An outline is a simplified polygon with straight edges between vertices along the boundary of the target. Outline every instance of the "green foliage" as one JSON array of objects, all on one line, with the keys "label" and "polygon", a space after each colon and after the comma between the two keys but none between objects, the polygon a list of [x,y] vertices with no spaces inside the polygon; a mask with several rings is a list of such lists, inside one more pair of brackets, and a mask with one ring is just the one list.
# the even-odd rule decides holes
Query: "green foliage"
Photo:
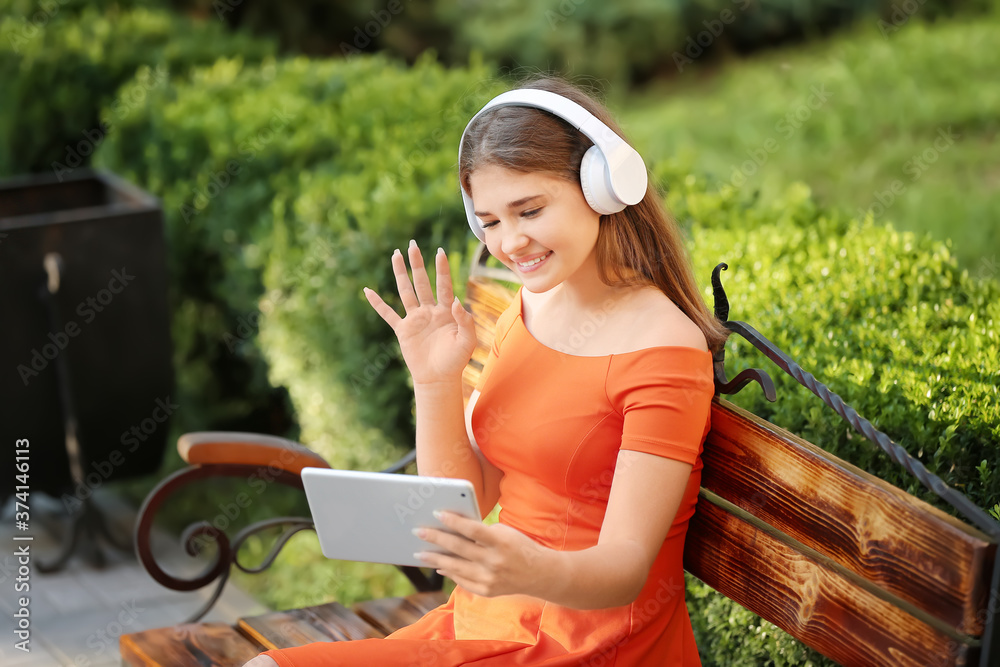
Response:
[{"label": "green foliage", "polygon": [[507,0],[503,2],[462,3],[442,2],[437,4],[439,16],[456,31],[456,41],[450,52],[456,55],[464,49],[475,49],[506,67],[521,66],[570,72],[580,75],[603,77],[622,82],[652,71],[670,61],[671,50],[682,46],[690,27],[685,20],[685,3],[670,3],[629,0],[613,3],[564,0]]},{"label": "green foliage", "polygon": [[[872,223],[871,217],[858,221],[818,207],[800,183],[767,204],[731,188],[713,189],[678,163],[661,163],[655,170],[669,182],[668,202],[688,236],[697,275],[706,286],[705,301],[712,303],[709,279],[714,265],[725,261],[730,268],[720,275],[731,306],[730,320],[747,322],[937,475],[982,507],[996,507],[1000,492],[996,461],[1000,460],[1000,349],[997,344],[1000,315],[1000,282],[978,279],[958,268],[947,244]],[[738,335],[727,341],[726,370],[730,378],[749,367],[765,369],[775,382],[778,402],[768,403],[755,383],[727,399],[958,517],[958,515],[808,391]],[[688,599],[702,657],[706,665],[828,664],[773,627],[690,577]]]},{"label": "green foliage", "polygon": [[[234,583],[272,609],[292,609],[306,606],[324,604],[334,600],[348,607],[356,602],[380,598],[413,594],[413,586],[395,566],[380,564],[331,560],[323,557],[315,532],[302,532],[292,539],[265,576],[248,575],[238,571],[234,572]],[[255,537],[249,540],[241,555],[241,562],[254,563],[261,562],[271,548],[272,541]]]},{"label": "green foliage", "polygon": [[[687,0],[680,2],[659,2],[648,0],[622,0],[612,3],[583,0],[505,0],[497,2],[455,2],[448,0],[433,3],[438,20],[455,34],[450,43],[437,45],[441,52],[459,60],[474,49],[503,66],[549,69],[611,80],[621,85],[685,71],[692,65],[732,52],[746,53],[772,47],[780,43],[820,37],[854,21],[878,22],[880,16],[893,27],[907,23],[915,12],[927,19],[954,12],[955,4],[942,0],[905,3],[899,0],[819,0],[805,3],[792,0]],[[962,3],[962,9],[979,13],[988,10],[989,0]]]},{"label": "green foliage", "polygon": [[[965,493],[980,506],[990,506],[1000,495],[1000,477],[982,469],[981,460],[1000,460],[1000,348],[997,343],[1000,314],[1000,282],[976,279],[958,268],[947,244],[875,224],[869,219],[845,223],[843,219],[817,212],[800,217],[804,225],[759,222],[744,235],[706,219],[694,225],[700,276],[707,276],[716,262],[726,261],[731,268],[722,276],[730,299],[732,319],[747,321],[936,474]],[[746,390],[736,397],[744,407],[892,483],[930,501],[935,498],[875,446],[856,434],[814,395],[785,374],[773,373],[779,399],[774,405],[765,401],[760,393]],[[731,374],[766,360],[743,341],[734,341]],[[800,197],[794,190],[785,202],[773,205],[788,212]]]},{"label": "green foliage", "polygon": [[933,20],[960,11],[970,14],[988,12],[993,0],[682,0],[678,2],[622,0],[612,3],[587,0],[351,0],[259,0],[252,2],[233,0],[172,0],[173,6],[279,39],[283,52],[324,56],[384,52],[412,61],[425,50],[434,50],[450,65],[465,63],[471,52],[479,52],[502,66],[550,69],[617,81],[618,85],[686,71],[689,66],[735,52],[747,53],[784,43],[818,38],[855,21],[885,21],[886,31],[908,24],[915,14],[922,20]]},{"label": "green foliage", "polygon": [[1000,277],[1000,199],[996,195],[996,135],[1000,127],[1000,78],[995,76],[999,60],[991,45],[1000,26],[1000,14],[928,25],[917,16],[886,36],[870,21],[827,42],[795,51],[783,50],[730,64],[716,76],[705,77],[705,70],[693,70],[669,85],[651,87],[624,105],[623,122],[639,152],[653,162],[668,159],[682,162],[691,172],[706,175],[714,191],[724,185],[760,195],[765,201],[783,197],[792,179],[809,183],[818,205],[843,207],[859,218],[871,207],[878,222],[891,221],[899,228],[953,239],[959,265],[977,277]]},{"label": "green foliage", "polygon": [[[96,162],[147,188],[163,200],[171,251],[170,270],[175,287],[174,333],[180,389],[189,404],[211,406],[231,417],[246,407],[234,400],[224,405],[225,385],[234,381],[217,373],[236,358],[251,372],[249,397],[266,390],[268,368],[272,385],[287,385],[304,440],[338,467],[375,469],[391,461],[413,437],[412,395],[393,332],[369,306],[360,288],[370,286],[398,307],[389,257],[414,237],[428,256],[438,246],[463,251],[468,235],[454,171],[457,141],[467,120],[498,88],[481,65],[448,71],[424,58],[412,68],[374,56],[345,60],[312,61],[302,58],[268,62],[252,67],[231,59],[192,72],[189,81],[150,85],[144,105],[133,112],[103,146]],[[196,414],[204,426],[221,415]],[[138,78],[124,88],[144,85]]]},{"label": "green foliage", "polygon": [[278,41],[283,55],[307,54],[319,57],[370,54],[386,48],[395,55],[405,55],[412,61],[424,48],[436,46],[442,27],[429,19],[430,3],[406,0],[258,0],[253,2],[241,0],[172,0],[169,4],[182,11],[197,14],[253,33],[271,36]]},{"label": "green foliage", "polygon": [[[131,111],[141,105],[147,89],[133,85],[130,96],[115,93],[119,86],[141,70],[147,72],[145,82],[183,75],[192,66],[211,63],[221,56],[238,54],[247,61],[256,61],[274,52],[274,44],[242,34],[230,34],[220,22],[206,23],[178,17],[162,10],[141,7],[127,8],[109,1],[93,7],[80,3],[44,3],[40,9],[23,2],[7,0],[0,21],[0,81],[4,82],[0,99],[0,175],[54,170],[59,175],[90,163],[92,153]],[[98,114],[102,107],[109,109],[100,125]]]}]

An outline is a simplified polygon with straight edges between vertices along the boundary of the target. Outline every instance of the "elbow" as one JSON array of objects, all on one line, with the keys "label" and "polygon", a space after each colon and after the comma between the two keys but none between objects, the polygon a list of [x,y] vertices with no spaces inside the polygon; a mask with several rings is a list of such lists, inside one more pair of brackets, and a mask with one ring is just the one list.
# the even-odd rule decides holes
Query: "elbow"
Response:
[{"label": "elbow", "polygon": [[619,605],[630,605],[637,601],[641,593],[645,586],[646,578],[648,575],[648,568],[642,571],[641,576],[634,577],[635,581],[623,591],[623,598]]},{"label": "elbow", "polygon": [[637,601],[645,587],[651,566],[645,559],[636,559],[629,564],[624,558],[616,569],[620,576],[614,578],[613,590],[601,602],[590,608],[609,608],[630,605]]},{"label": "elbow", "polygon": [[[557,552],[562,554],[573,553],[583,554],[589,551],[591,556],[598,559],[587,564],[586,577],[575,576],[572,568],[565,569],[564,586],[571,586],[571,590],[575,591],[572,602],[559,602],[562,604],[583,610],[605,609],[630,605],[637,601],[645,588],[652,564],[642,551],[629,544],[600,545],[592,551],[588,550],[581,552]],[[590,579],[593,583],[593,588],[588,589],[579,587],[580,579]]]},{"label": "elbow", "polygon": [[641,553],[637,553],[631,563],[631,567],[626,568],[626,573],[625,579],[621,588],[621,600],[617,603],[620,605],[628,605],[634,603],[640,596],[646,585],[652,566],[652,562]]},{"label": "elbow", "polygon": [[640,581],[634,585],[630,582],[617,588],[611,596],[607,597],[600,603],[588,605],[580,607],[582,609],[605,609],[630,605],[637,601],[643,589],[644,585],[644,581]]}]

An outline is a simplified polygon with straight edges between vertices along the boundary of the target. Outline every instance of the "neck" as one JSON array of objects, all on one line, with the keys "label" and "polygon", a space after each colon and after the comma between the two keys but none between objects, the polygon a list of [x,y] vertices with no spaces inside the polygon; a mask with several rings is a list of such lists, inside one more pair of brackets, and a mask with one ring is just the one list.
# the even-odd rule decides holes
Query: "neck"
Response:
[{"label": "neck", "polygon": [[635,287],[609,286],[600,279],[596,259],[596,253],[592,253],[584,265],[570,277],[551,290],[550,304],[560,310],[571,312],[593,312],[605,309],[609,299],[615,300],[620,298],[627,292],[631,292]]}]

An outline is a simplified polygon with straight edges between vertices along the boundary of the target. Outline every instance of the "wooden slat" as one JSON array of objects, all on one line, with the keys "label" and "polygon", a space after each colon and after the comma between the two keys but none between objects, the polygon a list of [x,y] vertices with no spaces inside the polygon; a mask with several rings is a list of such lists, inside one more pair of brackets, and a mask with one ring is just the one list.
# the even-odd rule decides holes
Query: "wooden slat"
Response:
[{"label": "wooden slat", "polygon": [[434,592],[419,593],[401,598],[390,598],[364,601],[353,606],[356,613],[366,621],[384,632],[390,634],[400,628],[410,625],[429,611],[444,603],[447,599],[447,595],[439,590]]},{"label": "wooden slat", "polygon": [[449,598],[449,594],[443,591],[429,591],[411,594],[407,598],[408,602],[418,609],[422,615],[444,604]]},{"label": "wooden slat", "polygon": [[463,399],[467,402],[478,381],[482,369],[488,358],[495,332],[496,321],[512,301],[516,291],[501,284],[482,277],[473,277],[468,281],[466,291],[466,302],[473,314],[477,336],[477,344],[470,361],[463,373]]},{"label": "wooden slat", "polygon": [[251,641],[231,626],[221,623],[203,623],[199,624],[186,624],[122,635],[119,646],[123,664],[147,667],[161,666],[166,667],[239,667],[265,649]]},{"label": "wooden slat", "polygon": [[972,655],[969,647],[917,619],[792,547],[701,498],[687,533],[685,551],[685,568],[708,585],[827,656],[844,665],[872,667],[911,667],[968,665]]},{"label": "wooden slat", "polygon": [[888,591],[971,636],[982,634],[989,575],[997,549],[984,534],[922,501],[733,404],[717,397],[713,402],[710,431],[703,455],[702,486]]},{"label": "wooden slat", "polygon": [[357,639],[384,637],[384,632],[366,621],[351,610],[337,603],[332,603],[309,608],[311,622],[335,639],[344,641]]},{"label": "wooden slat", "polygon": [[513,300],[516,290],[512,290],[504,285],[481,278],[473,278],[468,281],[466,291],[466,301],[469,305],[473,314],[477,333],[477,346],[471,358],[480,365],[484,364],[491,348],[497,319],[506,309]]},{"label": "wooden slat", "polygon": [[268,649],[293,647],[319,641],[348,641],[356,639],[379,638],[385,634],[339,603],[334,602],[326,604],[281,612],[273,612],[257,616],[242,618],[237,625],[238,629],[250,638]]},{"label": "wooden slat", "polygon": [[268,649],[296,647],[315,642],[328,641],[334,641],[331,637],[318,629],[298,610],[291,610],[286,612],[277,612],[260,616],[244,618],[240,619],[237,625],[239,631]]}]

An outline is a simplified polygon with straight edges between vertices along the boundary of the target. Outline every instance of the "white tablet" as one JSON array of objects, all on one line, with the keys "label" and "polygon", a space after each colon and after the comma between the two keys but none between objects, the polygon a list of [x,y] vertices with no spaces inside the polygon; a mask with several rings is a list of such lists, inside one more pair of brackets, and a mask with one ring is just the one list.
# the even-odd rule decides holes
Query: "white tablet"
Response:
[{"label": "white tablet", "polygon": [[445,552],[441,548],[414,535],[413,529],[419,527],[445,528],[433,515],[434,510],[447,510],[472,518],[480,519],[474,488],[468,480],[373,472],[351,471],[312,467],[303,467],[301,476],[323,555],[333,559],[428,567],[412,555],[417,551]]}]

